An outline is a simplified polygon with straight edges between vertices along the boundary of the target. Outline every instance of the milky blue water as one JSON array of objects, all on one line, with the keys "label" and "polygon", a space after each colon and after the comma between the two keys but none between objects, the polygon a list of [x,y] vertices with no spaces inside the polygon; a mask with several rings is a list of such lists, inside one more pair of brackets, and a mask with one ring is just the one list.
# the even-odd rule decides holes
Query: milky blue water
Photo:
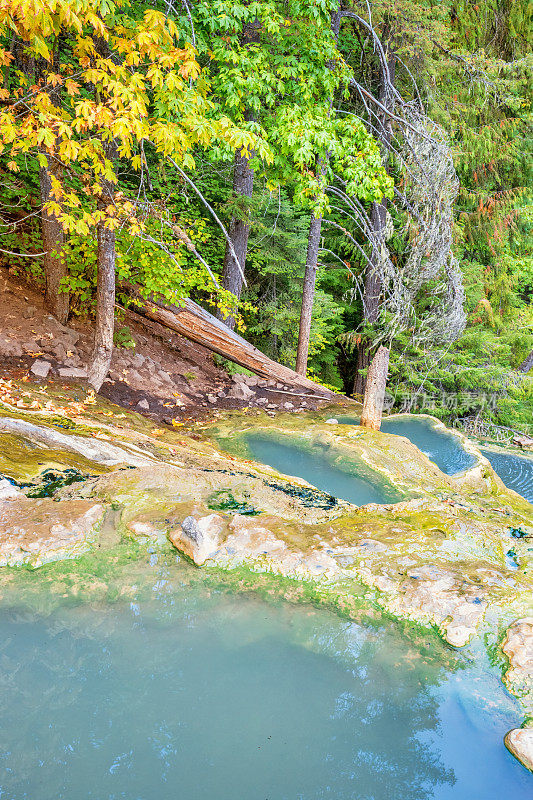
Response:
[{"label": "milky blue water", "polygon": [[124,601],[79,603],[67,595],[52,612],[43,599],[43,608],[3,599],[0,611],[0,797],[4,800],[343,800],[494,800],[531,798],[531,775],[507,753],[501,738],[521,720],[517,705],[504,691],[496,674],[471,664],[466,656],[450,651],[429,632],[411,641],[388,621],[367,627],[310,607],[268,603],[250,597],[231,595],[183,579],[189,569],[168,558],[136,575],[136,595]]},{"label": "milky blue water", "polygon": [[[435,427],[433,422],[424,417],[415,417],[410,416],[394,416],[390,418],[384,418],[381,425],[381,432],[402,436],[408,439],[423,452],[446,474],[455,474],[469,468],[475,464],[475,456],[466,452],[459,437]],[[359,424],[359,418],[351,417],[339,417],[338,422],[346,424]]]},{"label": "milky blue water", "polygon": [[381,431],[406,437],[431,459],[445,474],[454,474],[469,468],[475,464],[476,460],[474,455],[466,452],[459,437],[435,427],[431,420],[422,417],[418,419],[410,417],[395,417],[383,420]]},{"label": "milky blue water", "polygon": [[315,451],[310,451],[291,443],[282,443],[267,435],[253,434],[246,436],[246,442],[253,458],[274,468],[285,474],[299,477],[325,492],[359,506],[371,503],[383,504],[399,501],[403,497],[391,487],[385,485],[379,475],[373,472],[361,464],[361,473],[349,472],[332,462],[317,443]]},{"label": "milky blue water", "polygon": [[482,452],[491,463],[492,467],[507,487],[512,489],[533,504],[533,458],[521,457],[516,455],[497,452],[482,448]]}]

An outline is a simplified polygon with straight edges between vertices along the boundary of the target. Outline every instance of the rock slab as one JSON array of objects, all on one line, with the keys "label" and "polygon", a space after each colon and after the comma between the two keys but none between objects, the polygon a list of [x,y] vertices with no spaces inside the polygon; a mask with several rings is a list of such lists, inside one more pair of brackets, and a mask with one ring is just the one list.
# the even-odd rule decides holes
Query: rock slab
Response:
[{"label": "rock slab", "polygon": [[533,772],[533,727],[514,729],[508,732],[504,739],[507,749],[529,770]]},{"label": "rock slab", "polygon": [[51,368],[51,364],[47,361],[38,359],[31,366],[30,370],[36,377],[46,378]]},{"label": "rock slab", "polygon": [[16,566],[25,564],[34,567],[53,561],[79,556],[90,548],[104,515],[104,506],[87,500],[74,499],[70,500],[65,499],[58,503],[49,498],[43,499],[31,499],[20,496],[0,502],[0,566]]}]

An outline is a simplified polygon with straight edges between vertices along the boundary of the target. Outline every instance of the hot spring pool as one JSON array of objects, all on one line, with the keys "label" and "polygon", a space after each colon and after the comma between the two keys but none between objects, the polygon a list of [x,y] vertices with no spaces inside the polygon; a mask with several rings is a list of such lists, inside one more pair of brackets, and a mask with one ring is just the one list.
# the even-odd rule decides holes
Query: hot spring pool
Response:
[{"label": "hot spring pool", "polygon": [[490,462],[493,468],[507,487],[512,489],[533,504],[533,459],[525,457],[482,449],[482,453]]},{"label": "hot spring pool", "polygon": [[[471,454],[466,452],[459,437],[435,427],[432,421],[424,417],[416,417],[409,415],[400,415],[382,419],[381,432],[402,436],[408,439],[430,458],[439,468],[442,472],[452,475],[467,469],[475,464],[475,457]],[[346,424],[359,424],[359,418],[349,417],[339,417],[338,422]]]},{"label": "hot spring pool", "polygon": [[[384,418],[381,427],[383,432],[406,437],[431,459],[444,473],[453,475],[474,465],[475,457],[464,449],[459,437],[435,427],[431,420],[421,417],[405,416],[400,415],[396,417]],[[515,491],[533,504],[533,459],[489,450],[485,448],[480,448],[482,453],[489,459],[493,468],[507,487]],[[338,418],[339,423],[359,425],[359,418],[342,416]]]},{"label": "hot spring pool", "polygon": [[269,435],[252,434],[246,436],[246,443],[253,458],[276,469],[285,474],[299,477],[321,490],[337,498],[343,499],[358,506],[374,503],[383,504],[397,502],[402,495],[381,482],[377,473],[372,481],[372,473],[367,467],[363,475],[352,474],[337,467],[320,451],[319,446],[311,452],[293,443],[281,443]]},{"label": "hot spring pool", "polygon": [[521,719],[516,702],[506,694],[496,674],[471,663],[467,655],[450,651],[429,632],[410,640],[388,621],[368,627],[344,620],[326,611],[228,594],[191,579],[192,569],[172,556],[155,557],[141,569],[136,567],[129,600],[80,602],[66,593],[60,575],[43,587],[41,604],[37,584],[48,568],[31,576],[32,602],[23,602],[24,592],[13,588],[3,595],[0,623],[1,649],[1,719],[0,795],[3,800],[314,800],[368,800],[493,800],[530,798],[531,775],[506,752],[502,738]]}]

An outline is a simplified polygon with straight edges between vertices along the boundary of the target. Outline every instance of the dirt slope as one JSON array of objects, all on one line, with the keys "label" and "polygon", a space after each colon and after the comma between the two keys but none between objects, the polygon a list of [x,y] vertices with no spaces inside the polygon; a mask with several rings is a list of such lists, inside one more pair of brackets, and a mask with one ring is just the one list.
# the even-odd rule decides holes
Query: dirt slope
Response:
[{"label": "dirt slope", "polygon": [[[210,351],[158,325],[149,330],[139,323],[128,320],[128,324],[117,322],[116,329],[120,341],[131,346],[115,346],[110,373],[101,390],[103,396],[122,406],[166,422],[185,416],[199,416],[215,408],[240,408],[257,406],[273,413],[280,408],[287,412],[317,407],[319,400],[305,392],[297,392],[286,385],[239,373],[233,376],[216,363]],[[84,382],[87,363],[92,349],[93,330],[90,320],[79,317],[70,318],[68,326],[62,326],[45,309],[41,292],[2,268],[0,272],[0,376],[6,378],[27,376],[47,382]]]}]

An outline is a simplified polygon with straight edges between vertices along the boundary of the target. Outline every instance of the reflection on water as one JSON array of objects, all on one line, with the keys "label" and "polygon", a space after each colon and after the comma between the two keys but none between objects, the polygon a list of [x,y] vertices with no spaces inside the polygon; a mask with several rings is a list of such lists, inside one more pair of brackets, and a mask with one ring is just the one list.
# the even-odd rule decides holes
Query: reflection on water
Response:
[{"label": "reflection on water", "polygon": [[33,606],[15,607],[5,597],[1,615],[0,746],[0,796],[6,800],[254,800],[309,800],[354,798],[380,800],[474,800],[526,799],[530,776],[505,750],[501,737],[519,720],[516,705],[504,693],[496,676],[475,669],[465,657],[446,648],[427,634],[417,647],[389,623],[369,629],[313,608],[268,604],[255,599],[228,595],[185,579],[189,568],[170,559],[136,573],[137,593],[130,602],[81,604],[67,599],[46,615]]},{"label": "reflection on water", "polygon": [[253,458],[274,468],[285,474],[299,477],[325,492],[359,506],[371,503],[387,503],[399,501],[401,497],[394,489],[383,484],[379,477],[361,463],[361,474],[353,474],[337,467],[330,459],[320,452],[320,445],[316,444],[316,450],[311,452],[294,444],[278,442],[275,438],[258,434],[251,434],[246,437],[246,442]]},{"label": "reflection on water", "polygon": [[533,503],[533,459],[493,451],[486,449],[482,449],[483,454],[490,461],[493,468],[507,487],[513,490],[522,496],[531,503]]}]

